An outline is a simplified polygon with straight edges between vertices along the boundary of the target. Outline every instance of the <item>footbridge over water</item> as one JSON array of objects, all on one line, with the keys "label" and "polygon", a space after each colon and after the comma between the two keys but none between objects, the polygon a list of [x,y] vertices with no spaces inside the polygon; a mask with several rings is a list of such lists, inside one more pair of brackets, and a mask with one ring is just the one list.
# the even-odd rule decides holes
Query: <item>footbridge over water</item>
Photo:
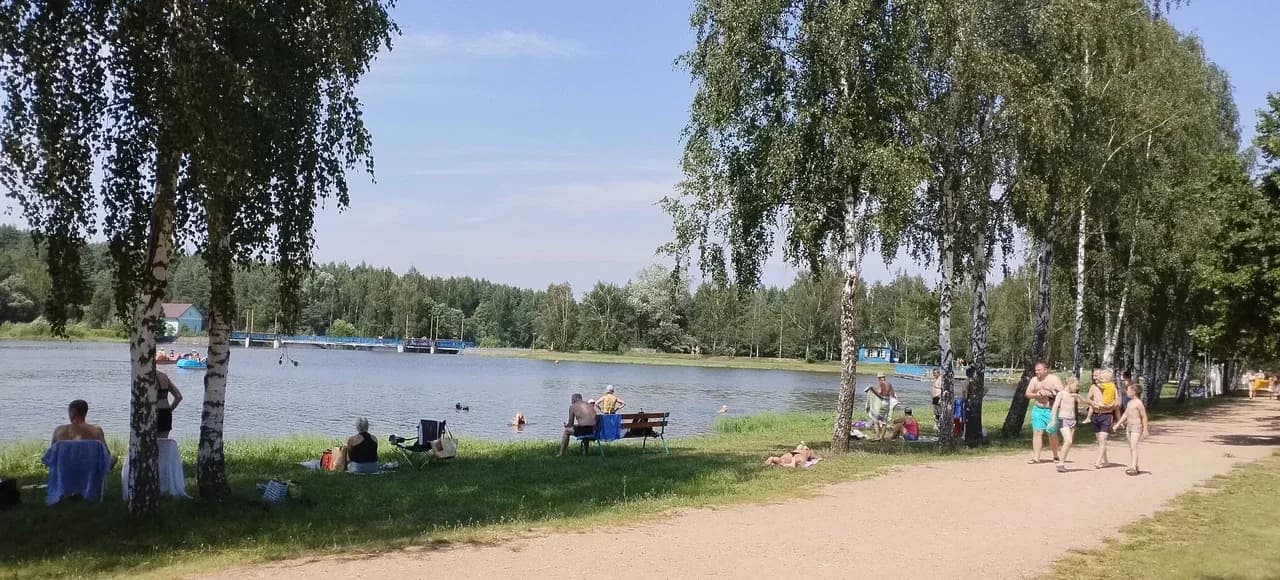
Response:
[{"label": "footbridge over water", "polygon": [[347,337],[304,335],[287,335],[272,333],[233,331],[230,337],[231,343],[242,344],[247,348],[254,346],[268,346],[279,349],[283,346],[308,346],[327,349],[370,350],[394,350],[402,353],[406,352],[440,354],[458,354],[468,348],[476,347],[474,343],[455,339],[439,339],[421,338],[395,339],[364,337]]}]

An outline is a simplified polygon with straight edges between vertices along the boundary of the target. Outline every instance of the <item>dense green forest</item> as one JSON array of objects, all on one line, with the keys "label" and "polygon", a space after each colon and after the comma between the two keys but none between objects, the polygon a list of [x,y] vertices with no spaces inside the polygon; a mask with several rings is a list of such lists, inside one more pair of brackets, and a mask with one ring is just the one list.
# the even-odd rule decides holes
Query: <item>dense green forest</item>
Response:
[{"label": "dense green forest", "polygon": [[[741,293],[736,287],[706,282],[694,287],[688,278],[658,264],[641,269],[625,286],[602,281],[583,293],[562,284],[536,291],[469,277],[430,277],[412,269],[402,275],[378,266],[334,263],[317,266],[304,281],[300,333],[466,338],[485,346],[619,351],[634,348],[722,355],[778,357],[830,360],[838,358],[840,277],[833,271],[801,274],[788,288],[768,287]],[[864,284],[863,328],[867,328],[865,343],[895,346],[916,362],[937,360],[936,322],[938,303],[936,289],[922,277],[900,273],[892,281]],[[29,322],[39,317],[52,288],[39,248],[25,231],[0,225],[0,322]],[[992,291],[992,357],[1000,365],[1017,366],[1027,354],[1035,285],[1033,268],[1018,268]],[[271,331],[279,310],[275,269],[263,265],[237,269],[234,280],[240,304],[235,328]],[[94,329],[120,325],[114,306],[111,274],[105,246],[95,243],[86,250],[84,268],[92,292],[79,304],[79,321]],[[207,270],[199,256],[182,256],[175,262],[168,290],[170,302],[190,302],[207,312],[210,291]],[[1070,321],[1065,317],[1054,326],[1055,353],[1066,357],[1070,348]],[[1066,314],[1070,298],[1064,291],[1054,296]],[[968,308],[962,297],[955,309],[962,323]],[[958,322],[954,329],[959,345],[968,325]]]}]

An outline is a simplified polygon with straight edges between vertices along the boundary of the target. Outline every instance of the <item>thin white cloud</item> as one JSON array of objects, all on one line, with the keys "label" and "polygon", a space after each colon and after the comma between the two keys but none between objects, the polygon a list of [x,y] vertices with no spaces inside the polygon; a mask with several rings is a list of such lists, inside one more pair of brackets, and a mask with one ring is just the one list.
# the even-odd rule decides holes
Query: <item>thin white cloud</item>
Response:
[{"label": "thin white cloud", "polygon": [[678,180],[675,176],[650,179],[621,179],[590,183],[561,184],[535,188],[529,191],[507,196],[499,200],[499,206],[523,208],[543,208],[558,211],[571,211],[576,213],[599,212],[629,212],[656,205],[662,198],[671,194]]},{"label": "thin white cloud", "polygon": [[400,40],[400,48],[426,53],[464,55],[485,58],[575,58],[589,54],[587,47],[576,40],[556,37],[533,31],[499,30],[481,33],[477,35],[466,35],[438,32],[423,32],[408,35]]}]

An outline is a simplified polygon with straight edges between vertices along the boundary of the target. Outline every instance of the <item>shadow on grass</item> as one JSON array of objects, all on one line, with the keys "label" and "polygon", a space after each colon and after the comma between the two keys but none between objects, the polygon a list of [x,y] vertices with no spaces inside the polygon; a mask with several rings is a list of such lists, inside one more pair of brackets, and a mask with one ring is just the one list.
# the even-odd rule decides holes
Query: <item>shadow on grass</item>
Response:
[{"label": "shadow on grass", "polygon": [[[295,465],[314,456],[305,448],[264,448],[238,454],[229,449],[229,472],[235,496],[217,505],[196,500],[166,502],[159,518],[143,522],[131,517],[120,497],[120,474],[114,472],[103,504],[68,503],[45,507],[42,490],[27,491],[21,508],[0,514],[0,526],[8,537],[0,543],[0,569],[11,565],[32,566],[38,575],[41,561],[58,562],[53,575],[114,573],[146,562],[149,568],[182,553],[248,549],[268,558],[347,545],[387,547],[429,541],[430,536],[452,529],[517,522],[534,523],[552,518],[588,516],[635,501],[687,494],[706,494],[710,488],[760,477],[759,465],[739,454],[703,452],[667,456],[630,445],[611,445],[606,456],[551,456],[549,445],[488,445],[483,453],[430,466],[420,471],[407,466],[375,477],[313,471]],[[267,508],[257,501],[256,484],[272,478],[289,479],[300,485],[302,498]],[[17,473],[24,485],[43,481],[44,473]]]}]

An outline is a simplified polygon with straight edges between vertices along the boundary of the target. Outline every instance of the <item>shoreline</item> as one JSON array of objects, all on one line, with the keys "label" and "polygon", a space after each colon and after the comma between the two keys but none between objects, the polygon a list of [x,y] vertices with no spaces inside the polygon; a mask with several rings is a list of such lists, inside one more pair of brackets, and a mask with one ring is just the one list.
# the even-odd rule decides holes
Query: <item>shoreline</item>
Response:
[{"label": "shoreline", "polygon": [[[466,355],[505,358],[518,358],[530,360],[622,364],[756,370],[769,370],[837,374],[842,371],[839,361],[821,361],[809,363],[799,359],[752,357],[739,357],[662,353],[605,353],[589,351],[568,351],[564,352],[539,349],[500,348],[475,348],[466,350]],[[857,367],[860,374],[881,373],[892,374],[894,365],[887,363],[860,363]]]}]

